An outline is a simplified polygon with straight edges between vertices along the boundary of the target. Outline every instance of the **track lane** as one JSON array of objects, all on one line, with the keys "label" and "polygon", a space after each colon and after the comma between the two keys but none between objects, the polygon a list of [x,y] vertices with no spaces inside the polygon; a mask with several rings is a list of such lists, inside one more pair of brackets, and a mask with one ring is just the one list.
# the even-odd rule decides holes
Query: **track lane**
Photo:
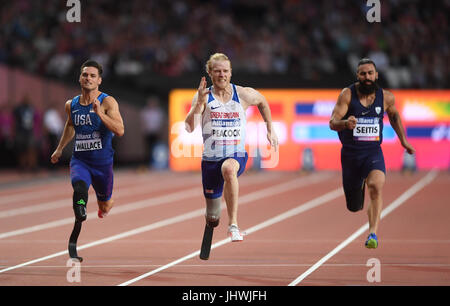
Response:
[{"label": "track lane", "polygon": [[[196,224],[200,224],[201,227],[203,227],[203,222],[204,222],[202,214],[203,214],[204,210],[204,204],[202,202],[201,206],[203,206],[200,210],[201,212],[201,217],[199,217],[200,221],[199,223],[198,220]],[[89,230],[90,233],[97,233],[101,232],[99,230],[95,231],[93,231]],[[268,182],[270,183],[266,183],[268,187],[274,184],[273,182]],[[151,236],[148,240],[147,238],[148,241],[152,241],[153,238]],[[89,257],[89,254],[85,254],[87,255],[82,255],[86,257],[85,258]],[[158,215],[161,215],[161,212],[158,212]],[[94,254],[95,253],[99,253],[98,252],[98,249],[97,252],[94,251]],[[162,255],[162,257],[168,256],[166,255]],[[194,235],[190,235],[192,240],[192,236]],[[152,254],[153,257],[156,254]],[[202,201],[204,200],[201,197]],[[150,231],[149,234],[152,234]],[[245,197],[245,193],[243,196]],[[106,221],[109,217],[106,219],[105,219]],[[194,205],[196,204],[194,203],[193,203]],[[169,215],[171,214],[169,213],[168,213]],[[62,236],[65,237],[65,235]],[[92,255],[95,256],[95,254]],[[98,256],[98,254],[97,254],[97,258]],[[147,217],[147,219],[146,222],[148,219]],[[141,213],[140,215],[142,215]],[[93,222],[92,224],[94,224]],[[197,242],[196,244],[198,244]],[[106,253],[107,255],[107,252]]]},{"label": "track lane", "polygon": [[[241,243],[229,243],[212,250],[212,258],[207,262],[193,258],[136,283],[136,285],[162,285],[166,286],[181,285],[265,285],[284,286],[301,272],[306,270],[322,255],[334,247],[359,225],[367,221],[366,212],[355,214],[347,212],[342,197],[336,200],[251,234]],[[73,285],[115,285],[140,275],[199,249],[204,220],[202,215],[176,224],[84,250],[79,253],[90,261],[82,264],[82,283]],[[362,247],[365,236],[344,249],[331,260],[304,280],[304,285],[367,285],[367,282],[360,282],[369,268],[364,266],[368,249]],[[291,191],[240,206],[239,212],[241,228],[248,228],[290,208],[303,199],[310,198],[340,185],[340,175],[335,173],[332,178],[322,183]],[[113,215],[103,220],[92,221],[83,242],[88,243],[119,231],[122,225],[135,228],[137,224],[143,224],[155,216],[169,217],[192,208],[204,209],[204,199],[200,196],[185,203],[178,203]],[[46,283],[52,285],[70,285],[65,278],[68,269],[65,255],[50,260],[0,274],[0,284],[36,285]],[[411,275],[418,275],[417,280],[427,281],[427,275],[441,275],[440,281],[447,285],[450,281],[441,276],[448,271],[448,265],[443,261],[419,263],[418,258],[429,258],[429,253],[414,252],[407,257],[410,261],[389,261],[383,266],[382,279],[397,284],[408,283]],[[0,240],[0,249],[14,249],[14,244],[29,244],[19,256],[34,253],[49,254],[49,250],[61,250],[61,244],[66,245],[67,235],[61,226],[58,231],[50,230],[8,239]],[[448,208],[441,201],[436,207],[441,210],[440,218],[434,218],[435,210],[428,210],[421,226],[426,228],[414,241],[424,246],[431,246],[435,251],[441,247],[448,245],[449,237],[445,224]],[[385,193],[385,206],[423,174],[408,178],[395,173],[388,175]],[[222,223],[215,234],[213,243],[226,238],[226,224]],[[431,219],[438,225],[439,239],[438,244],[428,240],[433,226]],[[446,183],[438,192],[447,196],[446,181],[447,174],[440,174],[438,181]],[[243,195],[258,190],[257,186],[251,184],[241,189]],[[380,231],[388,230],[388,223],[396,212],[381,222]],[[266,188],[276,183],[279,178],[274,175],[268,183],[259,185]],[[427,189],[422,196],[425,202],[434,192]],[[18,255],[13,253],[0,259],[12,262],[11,256]],[[383,247],[387,248],[390,239],[382,238]],[[415,214],[411,213],[411,220],[405,228],[412,226]],[[395,257],[393,252],[393,259],[405,258],[405,254]],[[43,244],[46,248],[44,252],[38,250]],[[293,177],[281,175],[286,181]],[[397,243],[399,239],[393,239],[393,244]],[[394,228],[398,223],[391,221]],[[395,273],[402,273],[396,279]],[[226,221],[226,212],[222,212]]]},{"label": "track lane", "polygon": [[[366,237],[365,234],[354,241],[328,261],[332,266],[319,268],[305,279],[301,284],[306,285],[351,285],[356,286],[379,285],[392,286],[404,285],[409,286],[426,285],[441,286],[450,284],[450,247],[449,208],[445,201],[439,200],[450,197],[449,183],[450,179],[449,174],[441,172],[431,183],[419,191],[385,218],[381,219],[379,235],[380,245],[376,250],[364,250],[363,244]],[[372,266],[365,266],[370,258],[374,258],[380,261],[381,282],[368,282],[367,273]],[[420,174],[412,177],[403,177],[404,183],[392,187],[400,189],[409,182],[420,179]],[[387,192],[391,193],[389,188]]]}]

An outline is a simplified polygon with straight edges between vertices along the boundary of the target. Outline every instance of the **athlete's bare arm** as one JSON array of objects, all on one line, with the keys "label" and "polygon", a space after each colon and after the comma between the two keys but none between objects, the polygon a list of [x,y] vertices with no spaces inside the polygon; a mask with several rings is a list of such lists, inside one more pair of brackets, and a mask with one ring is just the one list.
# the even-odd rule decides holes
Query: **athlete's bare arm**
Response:
[{"label": "athlete's bare arm", "polygon": [[397,135],[402,145],[407,151],[410,154],[414,154],[415,150],[408,142],[405,134],[403,125],[398,111],[395,106],[395,97],[391,92],[387,90],[383,90],[384,102],[384,108],[388,116],[390,123]]},{"label": "athlete's bare arm", "polygon": [[65,111],[67,115],[67,119],[64,128],[63,132],[58,145],[54,152],[51,156],[51,162],[53,163],[57,163],[62,154],[62,152],[66,145],[71,141],[75,134],[75,132],[71,118],[71,113],[70,115],[71,108],[71,104],[72,100],[68,100],[65,104]]},{"label": "athlete's bare arm", "polygon": [[210,91],[206,86],[206,78],[202,77],[199,85],[198,90],[194,97],[192,101],[191,107],[189,112],[185,119],[185,124],[187,132],[194,132],[195,128],[200,122],[200,116],[205,109],[207,98]]},{"label": "athlete's bare arm", "polygon": [[273,127],[270,108],[268,103],[265,97],[259,92],[253,88],[247,87],[236,86],[238,93],[241,98],[244,111],[250,106],[257,106],[260,113],[263,119],[266,124],[267,132],[267,138],[271,146],[273,146],[276,150],[278,146],[278,139]]},{"label": "athlete's bare arm", "polygon": [[96,98],[93,102],[93,108],[94,112],[98,115],[105,126],[112,132],[116,135],[120,137],[124,135],[124,125],[122,117],[119,110],[119,106],[116,100],[112,96],[108,96],[104,98],[102,105]]},{"label": "athlete's bare arm", "polygon": [[337,131],[341,131],[345,129],[355,129],[357,121],[354,116],[349,116],[346,120],[342,120],[346,113],[347,113],[351,98],[351,90],[348,88],[344,88],[340,94],[338,98],[332,113],[331,118],[329,123],[330,129]]}]

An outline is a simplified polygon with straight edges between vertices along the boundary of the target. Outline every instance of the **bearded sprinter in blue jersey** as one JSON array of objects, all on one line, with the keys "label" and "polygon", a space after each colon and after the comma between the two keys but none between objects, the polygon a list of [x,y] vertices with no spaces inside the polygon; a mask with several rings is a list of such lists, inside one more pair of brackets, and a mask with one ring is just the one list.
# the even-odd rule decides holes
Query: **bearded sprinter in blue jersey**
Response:
[{"label": "bearded sprinter in blue jersey", "polygon": [[[81,94],[66,102],[65,109],[68,117],[59,143],[51,158],[51,163],[57,163],[65,146],[75,137],[73,153],[70,163],[70,172],[73,189],[73,207],[76,223],[70,241],[75,242],[81,228],[81,222],[85,221],[87,216],[86,207],[88,200],[88,190],[91,184],[96,192],[98,207],[98,218],[104,218],[113,206],[112,192],[113,186],[113,159],[114,151],[112,147],[112,137],[124,135],[124,126],[117,101],[111,96],[98,90],[102,80],[102,66],[95,61],[89,60],[82,65],[79,80],[81,87]],[[70,257],[78,258],[75,251]]]},{"label": "bearded sprinter in blue jersey", "polygon": [[346,199],[347,208],[354,213],[363,209],[364,201],[365,186],[367,185],[370,199],[370,203],[368,208],[369,232],[365,245],[368,248],[378,248],[378,238],[376,234],[380,219],[382,207],[382,191],[385,181],[386,168],[383,153],[381,149],[384,111],[387,113],[390,123],[397,135],[401,144],[409,154],[414,154],[415,150],[407,140],[399,113],[395,106],[395,98],[391,92],[381,88],[377,84],[378,75],[374,61],[364,57],[358,64],[357,73],[357,82],[344,89],[339,96],[330,120],[330,128],[338,132],[339,138],[342,144],[341,157],[343,187]]}]

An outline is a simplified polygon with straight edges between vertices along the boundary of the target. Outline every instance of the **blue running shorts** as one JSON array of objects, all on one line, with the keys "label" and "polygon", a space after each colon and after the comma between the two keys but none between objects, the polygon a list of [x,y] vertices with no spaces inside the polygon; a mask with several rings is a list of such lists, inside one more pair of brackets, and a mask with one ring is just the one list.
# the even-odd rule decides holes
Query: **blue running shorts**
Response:
[{"label": "blue running shorts", "polygon": [[85,182],[88,187],[92,184],[97,196],[97,200],[104,202],[109,200],[112,196],[113,184],[113,164],[97,166],[93,166],[86,163],[76,158],[72,157],[70,164],[70,172],[71,180],[72,184],[77,181],[81,180]]},{"label": "blue running shorts", "polygon": [[364,199],[364,184],[367,177],[372,170],[380,170],[386,174],[385,162],[381,146],[375,149],[364,151],[358,151],[342,148],[341,153],[342,178],[344,191],[347,203],[347,208],[351,211],[357,211],[363,209]]},{"label": "blue running shorts", "polygon": [[205,198],[215,199],[222,196],[223,191],[224,181],[222,174],[221,169],[223,163],[226,159],[231,158],[235,159],[239,163],[240,167],[237,174],[238,177],[244,172],[248,158],[247,152],[245,152],[245,156],[238,156],[237,152],[233,156],[227,157],[219,161],[208,161],[202,160],[201,166],[202,172],[202,177],[203,191]]}]

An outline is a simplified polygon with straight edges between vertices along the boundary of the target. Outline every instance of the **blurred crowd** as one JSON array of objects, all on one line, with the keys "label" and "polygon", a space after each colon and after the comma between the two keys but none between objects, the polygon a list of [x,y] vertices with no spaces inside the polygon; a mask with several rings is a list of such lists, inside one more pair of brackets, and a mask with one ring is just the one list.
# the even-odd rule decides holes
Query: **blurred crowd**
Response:
[{"label": "blurred crowd", "polygon": [[344,69],[354,71],[357,59],[367,56],[372,57],[392,88],[444,88],[449,86],[449,31],[447,15],[450,8],[450,1],[381,0],[381,23],[369,23],[366,19],[367,1],[363,0],[309,0],[305,1],[295,0],[219,0],[215,1],[199,0],[150,0],[112,1],[107,0],[81,1],[81,22],[68,23],[65,15],[70,8],[61,0],[16,0],[1,2],[0,7],[0,62],[19,67],[39,74],[60,77],[73,76],[86,58],[92,58],[102,63],[105,68],[105,77],[121,77],[146,73],[176,77],[188,73],[203,70],[205,61],[211,53],[222,51],[232,58],[233,70],[257,74],[297,74],[306,79],[320,81],[322,75],[338,75]]},{"label": "blurred crowd", "polygon": [[26,171],[36,171],[42,168],[50,167],[50,161],[49,157],[57,145],[64,126],[64,120],[59,112],[49,103],[43,110],[36,107],[32,102],[29,97],[25,97],[16,105],[4,104],[0,105],[0,168],[12,166],[19,170]]}]

